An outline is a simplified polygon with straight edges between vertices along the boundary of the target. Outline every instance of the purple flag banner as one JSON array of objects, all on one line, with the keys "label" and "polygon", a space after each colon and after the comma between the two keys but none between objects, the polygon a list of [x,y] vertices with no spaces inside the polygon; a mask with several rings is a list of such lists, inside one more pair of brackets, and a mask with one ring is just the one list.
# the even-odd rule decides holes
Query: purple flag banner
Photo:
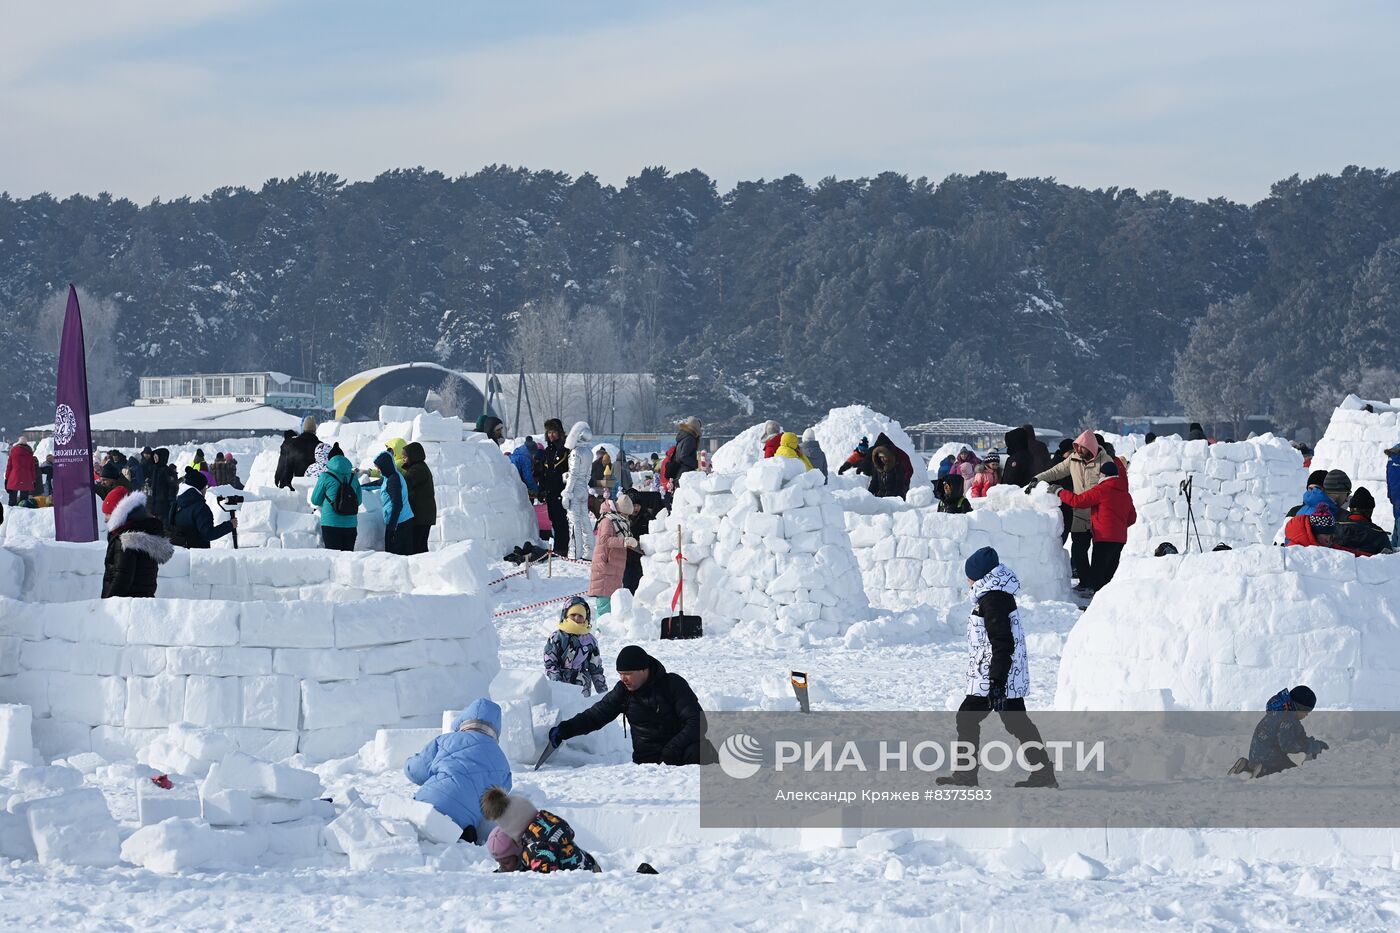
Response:
[{"label": "purple flag banner", "polygon": [[55,512],[56,539],[60,541],[89,542],[97,540],[97,520],[93,482],[87,377],[82,322],[76,289],[71,284],[58,357],[56,404],[53,435],[53,504]]}]

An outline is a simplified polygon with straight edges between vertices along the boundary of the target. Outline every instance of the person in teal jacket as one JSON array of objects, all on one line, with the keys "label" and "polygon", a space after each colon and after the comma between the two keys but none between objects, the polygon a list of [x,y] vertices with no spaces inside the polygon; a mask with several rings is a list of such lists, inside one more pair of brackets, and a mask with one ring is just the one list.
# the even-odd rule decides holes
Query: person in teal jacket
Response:
[{"label": "person in teal jacket", "polygon": [[[329,458],[311,494],[311,505],[319,508],[321,532],[324,548],[342,551],[354,551],[358,524],[358,508],[362,501],[362,491],[350,461],[341,454]],[[342,486],[348,487],[353,493],[357,511],[347,515],[336,511],[334,504]]]},{"label": "person in teal jacket", "polygon": [[390,451],[386,449],[375,458],[374,465],[380,471],[383,478],[381,489],[382,508],[385,525],[384,551],[388,553],[399,554],[411,554],[411,542],[410,524],[413,514],[407,495],[407,484]]}]

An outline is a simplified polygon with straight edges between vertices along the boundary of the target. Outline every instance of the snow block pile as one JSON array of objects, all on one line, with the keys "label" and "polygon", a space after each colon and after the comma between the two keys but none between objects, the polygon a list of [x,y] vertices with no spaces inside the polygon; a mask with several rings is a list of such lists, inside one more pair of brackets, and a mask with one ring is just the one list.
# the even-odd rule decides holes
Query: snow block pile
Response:
[{"label": "snow block pile", "polygon": [[1310,685],[1325,708],[1389,710],[1400,704],[1400,554],[1359,558],[1331,549],[1257,545],[1231,551],[1163,557],[1125,558],[1112,583],[1099,592],[1064,644],[1054,708],[1066,710],[1260,710],[1269,696],[1298,683]]},{"label": "snow block pile", "polygon": [[[165,751],[177,750],[188,759],[199,761],[202,779],[195,783],[188,773],[171,769],[166,788],[143,776],[136,779],[139,828],[121,844],[122,860],[162,873],[172,874],[209,868],[242,867],[319,855],[326,826],[336,816],[330,802],[319,798],[323,790],[320,778],[313,772],[282,764],[276,764],[233,749],[228,739],[219,733],[175,723],[157,744]],[[200,754],[218,758],[212,761],[194,758]]]},{"label": "snow block pile", "polygon": [[1068,558],[1059,538],[1063,519],[1056,498],[1043,492],[1027,495],[1017,487],[997,486],[970,514],[940,514],[935,505],[918,505],[895,499],[879,499],[860,492],[841,493],[838,497],[846,507],[845,524],[870,602],[881,609],[901,610],[919,606],[951,607],[966,604],[969,592],[962,566],[967,557],[982,546],[995,547],[1001,560],[1016,571],[1025,595],[1038,600],[1070,599]]},{"label": "snow block pile", "polygon": [[1129,466],[1129,483],[1139,520],[1130,529],[1125,555],[1150,555],[1163,542],[1169,541],[1181,549],[1186,535],[1187,504],[1178,487],[1190,475],[1193,480],[1192,510],[1206,551],[1221,543],[1234,547],[1271,542],[1288,509],[1302,500],[1307,474],[1300,454],[1281,438],[1268,434],[1242,442],[1210,445],[1205,441],[1183,441],[1172,437],[1162,438],[1136,451]]},{"label": "snow block pile", "polygon": [[1392,399],[1389,404],[1361,399],[1354,395],[1349,395],[1334,412],[1322,439],[1316,445],[1311,465],[1313,469],[1342,469],[1351,478],[1353,490],[1363,485],[1372,493],[1379,504],[1373,516],[1374,522],[1388,531],[1393,529],[1394,519],[1392,510],[1387,507],[1386,465],[1388,460],[1384,451],[1400,444],[1400,399]]},{"label": "snow block pile", "polygon": [[[275,595],[262,599],[86,599],[62,603],[16,600],[14,564],[25,565],[22,588],[25,600],[43,594],[43,586],[31,586],[30,563],[54,570],[76,555],[90,556],[100,569],[100,551],[88,546],[48,544],[28,548],[22,561],[6,548],[0,554],[0,598],[0,701],[29,704],[39,748],[46,756],[93,751],[112,757],[130,754],[161,736],[172,722],[224,730],[237,749],[278,761],[298,751],[313,761],[353,754],[380,727],[435,727],[443,709],[458,708],[483,693],[498,670],[498,637],[491,620],[492,602],[485,592],[485,568],[470,544],[413,560],[386,555],[306,554],[307,561],[319,561],[318,578],[288,554],[272,560],[241,551],[206,564],[230,574],[223,583],[199,585],[245,596],[249,587],[268,586]],[[282,587],[248,582],[279,565],[286,569]],[[195,553],[198,567],[210,552]]]},{"label": "snow block pile", "polygon": [[[433,549],[463,541],[475,541],[497,558],[539,535],[535,517],[519,475],[495,443],[473,431],[459,419],[417,409],[383,406],[379,422],[327,423],[319,427],[318,436],[325,444],[338,444],[356,467],[368,470],[388,442],[397,438],[423,445],[426,463],[433,475],[438,517],[429,539]],[[308,500],[316,480],[303,478],[293,479],[293,490],[276,489],[273,481],[279,453],[270,450],[256,456],[246,482],[250,497],[240,512],[240,547],[318,548],[319,520]],[[382,550],[384,529],[379,491],[365,490],[356,544],[358,550]],[[221,538],[214,547],[231,547],[231,542]]]},{"label": "snow block pile", "polygon": [[758,462],[743,474],[685,474],[670,511],[651,524],[652,533],[643,537],[644,580],[636,595],[637,606],[667,616],[678,579],[677,528],[683,536],[686,611],[704,616],[707,634],[720,634],[738,622],[742,634],[775,644],[842,635],[851,623],[869,616],[869,606],[840,508],[817,470],[806,470],[799,460],[775,458]]}]

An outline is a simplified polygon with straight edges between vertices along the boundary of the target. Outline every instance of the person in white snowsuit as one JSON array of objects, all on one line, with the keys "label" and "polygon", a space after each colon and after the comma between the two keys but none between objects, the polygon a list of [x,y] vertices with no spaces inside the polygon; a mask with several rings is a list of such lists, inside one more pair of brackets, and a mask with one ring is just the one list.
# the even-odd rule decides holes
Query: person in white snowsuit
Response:
[{"label": "person in white snowsuit", "polygon": [[568,511],[571,536],[571,551],[574,557],[583,560],[590,560],[593,552],[593,520],[588,508],[588,498],[592,464],[591,429],[587,422],[580,421],[571,426],[563,445],[570,451],[568,472],[562,497],[564,506]]},{"label": "person in white snowsuit", "polygon": [[[1016,783],[1018,787],[1056,787],[1056,779],[1039,732],[1026,714],[1025,699],[1029,692],[1029,676],[1025,641],[1015,597],[1020,588],[1019,579],[991,547],[982,547],[967,559],[964,569],[971,589],[973,608],[968,624],[968,673],[967,694],[957,713],[956,725],[958,740],[980,749],[980,724],[991,712],[999,713],[1003,726],[1022,744],[1028,744],[1024,760],[1037,766],[1027,779]],[[979,769],[975,766],[935,780],[938,785],[977,786]]]}]

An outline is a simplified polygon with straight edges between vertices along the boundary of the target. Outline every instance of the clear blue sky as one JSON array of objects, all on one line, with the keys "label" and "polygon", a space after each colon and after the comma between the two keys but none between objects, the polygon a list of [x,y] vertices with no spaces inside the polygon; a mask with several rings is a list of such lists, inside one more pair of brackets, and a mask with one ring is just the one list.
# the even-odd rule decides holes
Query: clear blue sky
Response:
[{"label": "clear blue sky", "polygon": [[1096,187],[1166,188],[1182,195],[1256,201],[1281,176],[1338,171],[1349,163],[1400,169],[1400,3],[1372,2],[822,2],[419,2],[216,0],[0,0],[0,189],[16,195],[107,191],[141,201],[182,196],[314,169],[365,179],[391,168],[421,165],[456,175],[496,162],[596,175],[617,185],[646,165],[703,169],[726,188],[738,180],[787,174],[857,176],[889,169],[933,178],[988,169]]}]

